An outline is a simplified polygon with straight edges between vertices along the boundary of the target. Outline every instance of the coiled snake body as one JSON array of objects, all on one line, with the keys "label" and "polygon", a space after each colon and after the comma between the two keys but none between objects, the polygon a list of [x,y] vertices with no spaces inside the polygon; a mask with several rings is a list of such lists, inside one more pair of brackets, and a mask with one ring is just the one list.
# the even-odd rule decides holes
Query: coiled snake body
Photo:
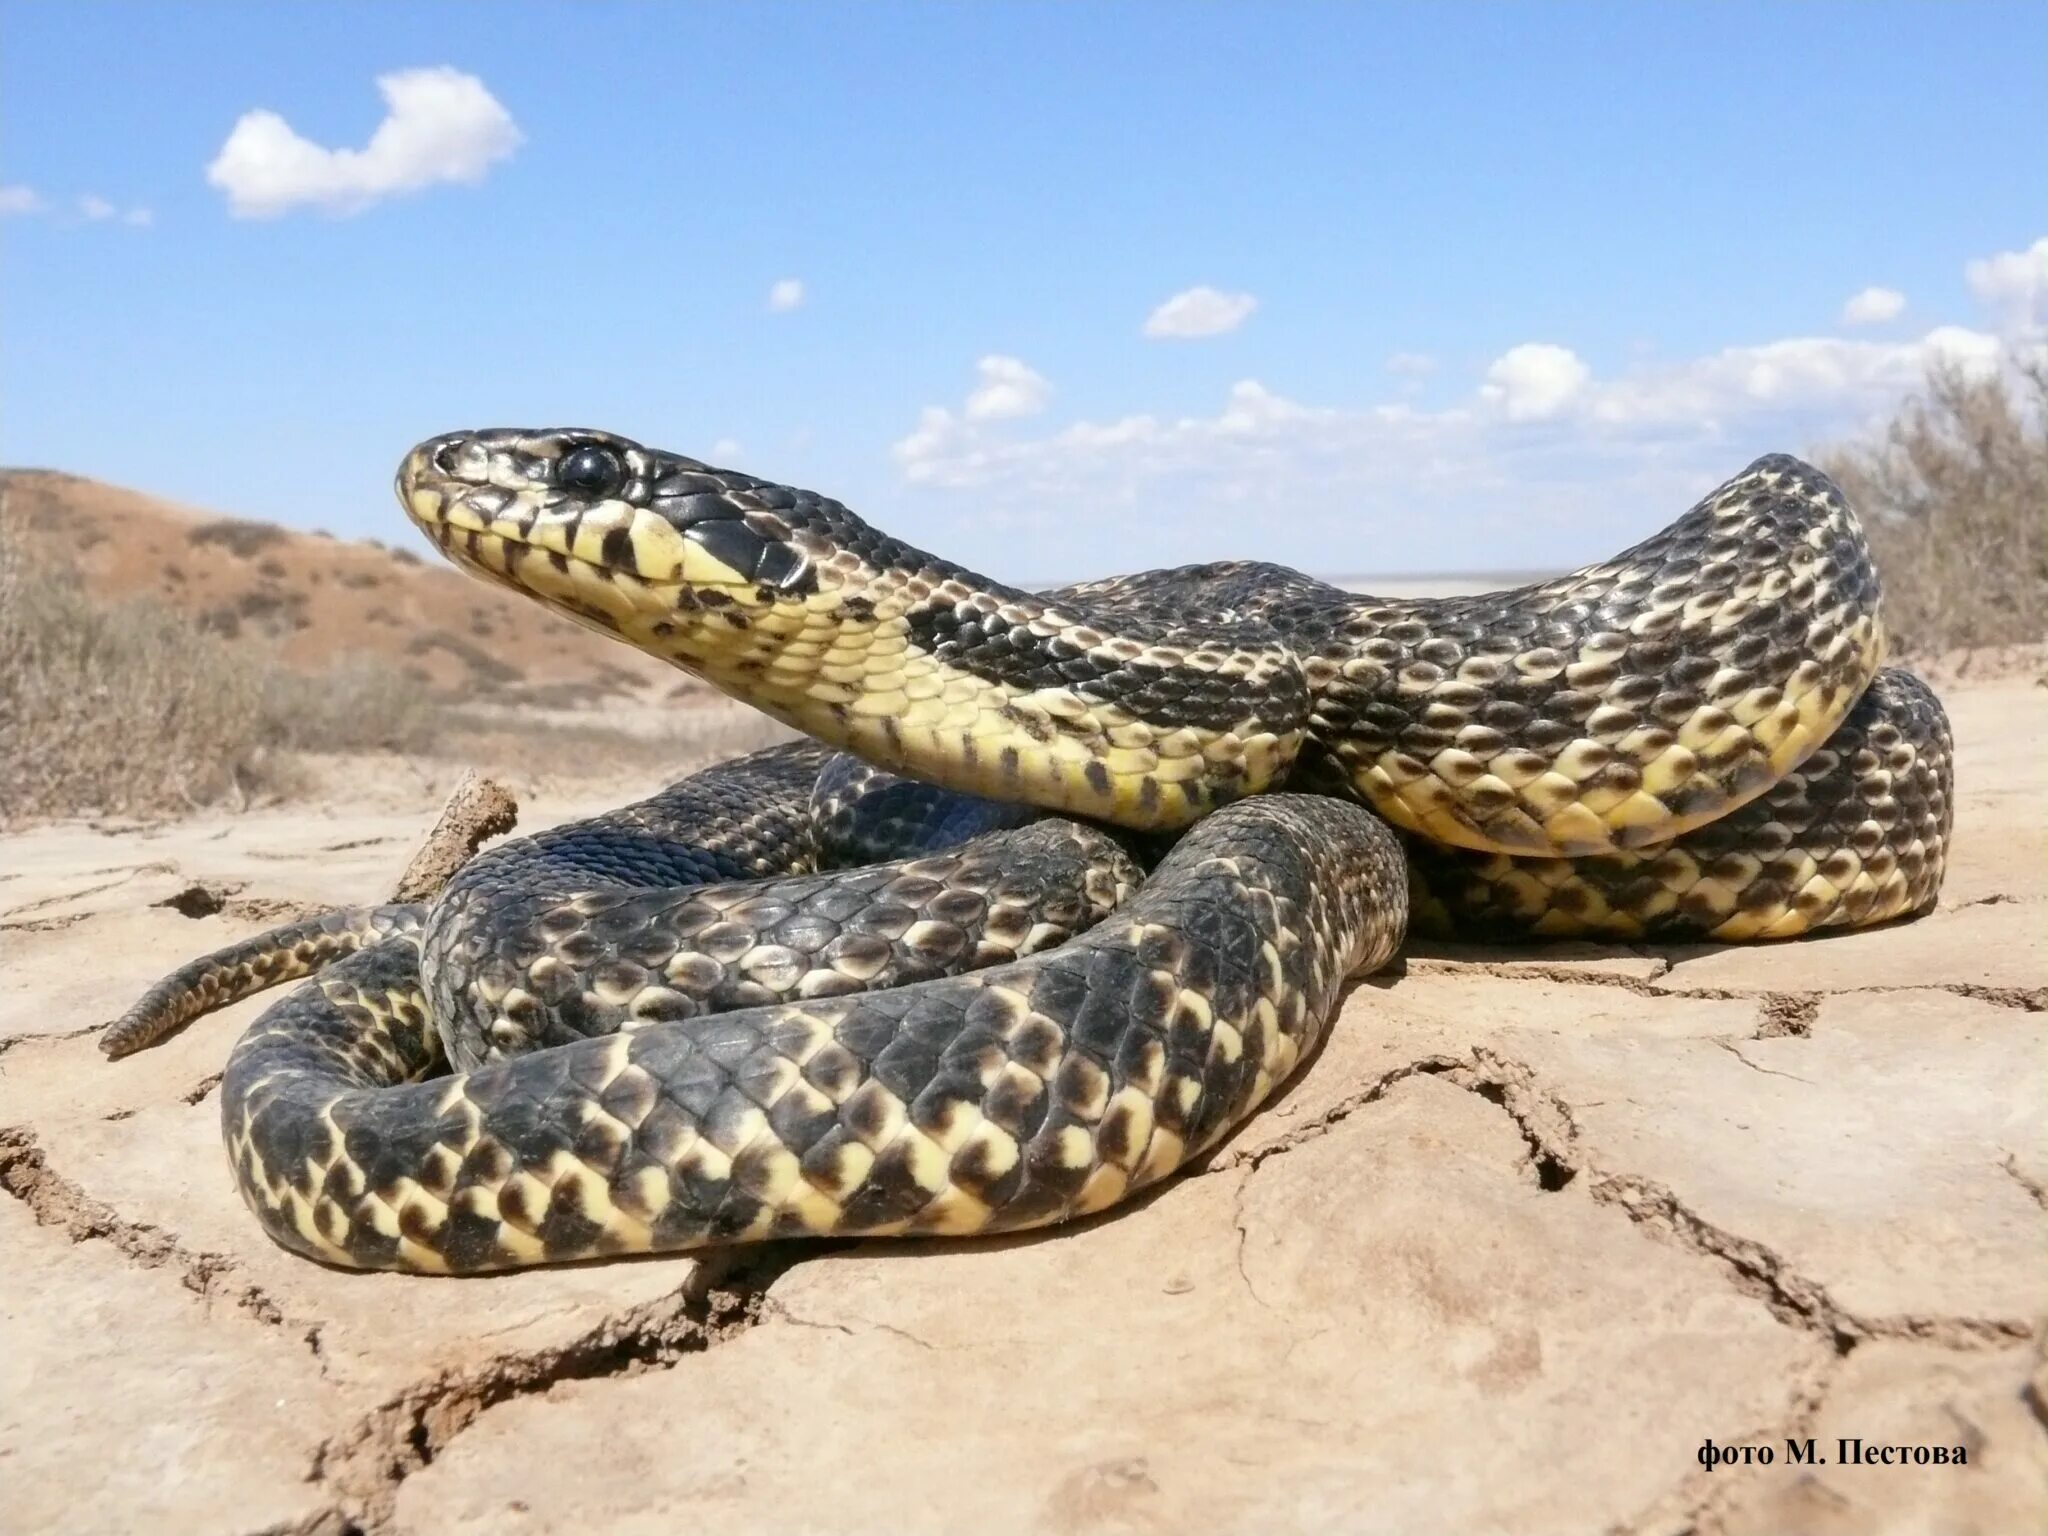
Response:
[{"label": "coiled snake body", "polygon": [[318,970],[237,1045],[222,1084],[223,1129],[244,1197],[280,1243],[336,1264],[452,1272],[787,1235],[995,1232],[1100,1210],[1217,1144],[1312,1052],[1347,980],[1392,956],[1410,919],[1453,931],[1768,939],[1922,912],[1937,896],[1950,828],[1950,737],[1937,701],[1884,658],[1877,583],[1857,521],[1824,475],[1789,457],[1761,459],[1659,534],[1610,562],[1508,594],[1389,604],[1260,563],[1193,566],[1033,595],[990,582],[877,533],[835,502],[591,431],[462,432],[421,444],[397,477],[407,512],[454,561],[689,669],[815,738],[718,767],[635,806],[484,853],[429,907],[366,908],[288,927],[192,964],[152,990],[105,1038],[118,1056],[232,997]]}]

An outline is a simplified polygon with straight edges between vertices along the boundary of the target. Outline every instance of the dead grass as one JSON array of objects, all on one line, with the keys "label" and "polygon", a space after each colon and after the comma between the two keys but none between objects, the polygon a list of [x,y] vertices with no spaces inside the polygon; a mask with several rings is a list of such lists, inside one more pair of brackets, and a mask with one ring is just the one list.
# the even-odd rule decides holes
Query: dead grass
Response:
[{"label": "dead grass", "polygon": [[0,823],[84,813],[165,814],[212,803],[284,796],[301,782],[293,754],[305,750],[416,746],[424,736],[426,709],[418,690],[379,664],[352,661],[316,678],[283,667],[272,648],[215,634],[202,622],[147,599],[103,603],[85,594],[71,571],[26,554],[4,506],[0,506]]},{"label": "dead grass", "polygon": [[239,519],[223,518],[194,527],[187,535],[187,541],[195,545],[217,545],[244,559],[289,541],[290,534],[276,525]]},{"label": "dead grass", "polygon": [[489,653],[443,631],[428,631],[411,648],[451,650],[482,676],[453,696],[437,697],[406,663],[358,655],[315,675],[284,664],[275,635],[293,624],[296,594],[260,587],[232,605],[188,614],[151,599],[104,600],[84,591],[74,570],[24,546],[18,520],[27,509],[0,490],[0,827],[53,817],[99,814],[160,817],[207,806],[293,799],[315,788],[323,768],[309,754],[346,760],[378,755],[459,760],[535,783],[630,779],[649,784],[792,735],[755,711],[702,692],[695,707],[636,709],[630,674],[606,667],[587,683],[529,684]]},{"label": "dead grass", "polygon": [[1934,367],[1922,389],[1873,440],[1824,449],[1816,460],[1838,481],[1867,529],[1884,587],[1886,621],[1901,652],[1919,658],[1954,648],[2031,642],[2048,635],[2048,360],[2013,360],[1994,377],[1971,376],[1947,364]]},{"label": "dead grass", "polygon": [[263,677],[262,716],[268,734],[284,747],[301,752],[385,751],[414,752],[426,750],[436,733],[438,707],[419,686],[388,663],[374,658],[346,657],[320,674],[312,674],[273,664]]}]

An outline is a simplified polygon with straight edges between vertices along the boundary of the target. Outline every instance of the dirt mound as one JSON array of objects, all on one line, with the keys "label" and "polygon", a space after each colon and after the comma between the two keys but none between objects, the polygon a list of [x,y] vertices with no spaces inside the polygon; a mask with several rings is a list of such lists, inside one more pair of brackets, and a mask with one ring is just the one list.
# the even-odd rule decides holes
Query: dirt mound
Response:
[{"label": "dirt mound", "polygon": [[50,470],[0,470],[7,517],[29,551],[75,568],[89,593],[106,599],[146,596],[168,604],[225,637],[261,636],[276,641],[287,664],[317,671],[348,654],[381,659],[430,688],[513,703],[620,697],[683,681],[673,669],[526,601],[402,548],[210,514],[88,479]]}]

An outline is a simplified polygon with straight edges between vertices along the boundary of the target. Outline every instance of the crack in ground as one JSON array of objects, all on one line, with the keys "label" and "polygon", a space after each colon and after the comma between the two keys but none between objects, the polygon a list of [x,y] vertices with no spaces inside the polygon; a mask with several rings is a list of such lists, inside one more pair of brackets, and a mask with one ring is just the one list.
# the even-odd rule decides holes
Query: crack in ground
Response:
[{"label": "crack in ground", "polygon": [[2048,1369],[2037,1368],[2029,1377],[2022,1389],[2021,1396],[2031,1415],[2044,1432],[2048,1432]]},{"label": "crack in ground", "polygon": [[288,1319],[282,1307],[258,1285],[240,1279],[241,1262],[226,1254],[186,1249],[173,1235],[148,1223],[130,1222],[50,1167],[32,1131],[22,1127],[0,1129],[0,1190],[23,1203],[39,1225],[61,1229],[73,1244],[102,1240],[144,1269],[171,1269],[186,1288],[207,1301],[226,1301],[263,1324],[292,1331],[304,1327],[303,1337],[325,1375],[325,1363],[317,1344],[317,1328]]},{"label": "crack in ground", "polygon": [[36,919],[25,919],[17,921],[0,922],[0,931],[20,933],[37,933],[62,931],[76,925],[87,921],[97,914],[85,913],[84,912]]},{"label": "crack in ground", "polygon": [[2019,1167],[2016,1154],[2008,1153],[2001,1163],[2001,1168],[2023,1188],[2036,1205],[2048,1212],[2048,1187]]},{"label": "crack in ground", "polygon": [[1235,1268],[1246,1293],[1255,1305],[1267,1311],[1275,1310],[1258,1291],[1251,1278],[1245,1262],[1249,1236],[1249,1227],[1244,1214],[1244,1205],[1257,1164],[1253,1165],[1244,1172],[1233,1195],[1232,1218],[1235,1233],[1234,1256]]},{"label": "crack in ground", "polygon": [[[1411,958],[1409,964],[1416,974],[1463,975],[1476,974],[1504,980],[1538,980],[1567,985],[1613,988],[1648,997],[1668,997],[1675,994],[1655,987],[1654,982],[1669,974],[1670,962],[1660,955],[1635,956],[1660,961],[1664,967],[1649,978],[1622,973],[1579,969],[1569,962],[1548,962],[1540,960],[1470,960],[1438,955],[1426,955]],[[1754,996],[1704,987],[1681,995],[1718,998]]]},{"label": "crack in ground", "polygon": [[1470,1066],[1470,1060],[1439,1053],[1432,1053],[1380,1074],[1364,1087],[1322,1111],[1316,1118],[1292,1129],[1275,1140],[1256,1147],[1234,1149],[1229,1153],[1189,1172],[1194,1176],[1240,1168],[1253,1173],[1268,1160],[1325,1135],[1356,1111],[1384,1097],[1397,1084],[1413,1076],[1450,1074]]},{"label": "crack in ground", "polygon": [[864,1329],[882,1332],[901,1339],[926,1352],[937,1352],[938,1346],[899,1326],[868,1318],[858,1319],[862,1326],[858,1328],[845,1323],[807,1318],[796,1313],[785,1303],[771,1296],[762,1295],[763,1321],[771,1319],[793,1327],[811,1330],[833,1332],[850,1338],[855,1337]]},{"label": "crack in ground", "polygon": [[[1651,1533],[1679,1532],[1686,1536],[1705,1536],[1706,1531],[1723,1529],[1723,1519],[1740,1493],[1753,1484],[1728,1470],[1694,1467],[1635,1517],[1612,1528],[1615,1536],[1647,1536]],[[1809,1439],[1841,1369],[1840,1355],[1827,1357],[1810,1376],[1795,1383],[1784,1416],[1766,1429],[1716,1436],[1716,1442],[1731,1448],[1778,1446],[1788,1441]]]},{"label": "crack in ground", "polygon": [[1536,1084],[1533,1071],[1526,1065],[1482,1046],[1474,1046],[1469,1064],[1447,1075],[1453,1083],[1499,1107],[1510,1118],[1528,1149],[1528,1159],[1538,1187],[1545,1192],[1559,1192],[1573,1181],[1580,1170],[1570,1151],[1576,1148],[1579,1134],[1575,1117],[1567,1101]]},{"label": "crack in ground", "polygon": [[1716,1038],[1712,1043],[1734,1057],[1749,1069],[1761,1074],[1777,1076],[1809,1086],[1816,1086],[1811,1080],[1764,1066],[1750,1059],[1734,1041]]},{"label": "crack in ground", "polygon": [[[1822,1284],[1802,1274],[1768,1245],[1716,1226],[1690,1208],[1673,1190],[1645,1176],[1596,1168],[1583,1154],[1569,1104],[1537,1083],[1533,1068],[1481,1046],[1474,1048],[1472,1071],[1446,1073],[1450,1080],[1503,1107],[1528,1141],[1544,1188],[1562,1188],[1583,1173],[1594,1201],[1619,1207],[1638,1226],[1722,1265],[1739,1290],[1761,1301],[1780,1321],[1827,1339],[1837,1356],[1846,1355],[1866,1339],[1889,1339],[1931,1343],[1960,1350],[2006,1347],[2036,1337],[2038,1324],[2025,1319],[1913,1314],[1867,1317],[1841,1306]],[[1557,1170],[1544,1183],[1545,1165]]]},{"label": "crack in ground", "polygon": [[106,1027],[104,1023],[96,1023],[61,1032],[30,1032],[0,1037],[0,1057],[17,1046],[34,1042],[59,1043],[97,1034]]},{"label": "crack in ground", "polygon": [[[152,863],[128,868],[116,879],[82,889],[41,898],[11,907],[0,912],[0,917],[13,918],[71,901],[80,900],[118,888],[145,874],[171,874],[176,872],[176,865],[168,863]],[[10,927],[22,925],[9,922]],[[102,873],[114,873],[114,870],[107,870]]]},{"label": "crack in ground", "polygon": [[1385,1097],[1396,1085],[1413,1077],[1451,1074],[1470,1069],[1470,1060],[1434,1052],[1382,1073],[1369,1083],[1273,1141],[1251,1148],[1233,1148],[1229,1153],[1186,1171],[1185,1177],[1199,1177],[1222,1171],[1240,1170],[1242,1175],[1232,1199],[1232,1219],[1236,1237],[1234,1252],[1236,1270],[1248,1296],[1260,1307],[1273,1310],[1251,1281],[1244,1260],[1250,1232],[1243,1211],[1253,1175],[1269,1161],[1329,1133],[1357,1111]]},{"label": "crack in ground", "polygon": [[[1950,992],[1955,995],[2027,1012],[2048,1012],[2048,988],[1999,987],[1972,983],[1940,984],[1930,989]],[[1912,990],[1903,988],[1878,990]]]},{"label": "crack in ground", "polygon": [[530,1350],[505,1352],[474,1367],[448,1368],[412,1383],[317,1448],[307,1477],[335,1493],[347,1530],[377,1536],[395,1529],[396,1503],[404,1481],[433,1462],[489,1410],[517,1398],[543,1394],[560,1384],[606,1378],[622,1378],[670,1368],[746,1332],[770,1315],[767,1289],[803,1256],[795,1243],[748,1250],[741,1256],[707,1258],[674,1290],[641,1305],[603,1318],[569,1341]]},{"label": "crack in ground", "polygon": [[326,1508],[296,1520],[273,1524],[250,1533],[249,1536],[364,1536],[362,1527],[351,1520],[338,1508]]},{"label": "crack in ground", "polygon": [[1759,1003],[1767,1016],[1758,1037],[1781,1034],[1807,1035],[1822,1003],[1831,997],[1922,991],[1942,992],[2024,1012],[2048,1012],[2048,987],[2030,988],[1963,982],[1924,982],[1823,988],[1817,991],[1740,990],[1707,985],[1691,986],[1672,976],[1674,962],[1667,961],[1664,969],[1651,978],[1576,969],[1568,962],[1466,960],[1442,956],[1419,956],[1409,962],[1424,974],[1476,974],[1505,980],[1534,979],[1560,984],[1620,989],[1645,998],[1663,999],[1682,998]]},{"label": "crack in ground", "polygon": [[1448,1074],[1466,1068],[1470,1062],[1435,1052],[1382,1073],[1365,1086],[1322,1111],[1318,1116],[1259,1147],[1236,1149],[1186,1173],[1191,1178],[1227,1170],[1243,1171],[1232,1201],[1232,1219],[1236,1237],[1234,1253],[1235,1267],[1247,1294],[1261,1308],[1273,1310],[1252,1283],[1244,1262],[1249,1233],[1243,1210],[1253,1174],[1268,1161],[1327,1134],[1355,1112],[1383,1098],[1394,1086],[1415,1076]]}]

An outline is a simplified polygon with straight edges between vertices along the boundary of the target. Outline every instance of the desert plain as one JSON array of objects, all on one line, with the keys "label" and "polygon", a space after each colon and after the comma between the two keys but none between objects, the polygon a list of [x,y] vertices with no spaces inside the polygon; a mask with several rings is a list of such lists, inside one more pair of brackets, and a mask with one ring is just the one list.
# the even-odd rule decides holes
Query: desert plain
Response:
[{"label": "desert plain", "polygon": [[[1955,855],[1938,911],[1910,924],[1762,947],[1419,948],[1353,988],[1325,1046],[1272,1105],[1202,1165],[1126,1208],[1049,1233],[999,1240],[785,1246],[452,1281],[331,1271],[270,1246],[237,1198],[218,1139],[217,1078],[232,1042],[267,1000],[250,999],[131,1059],[106,1062],[95,1035],[151,981],[189,957],[306,910],[383,897],[438,809],[449,766],[353,774],[321,803],[151,821],[52,822],[0,841],[0,1263],[0,1475],[8,1530],[282,1532],[832,1531],[1997,1532],[2038,1529],[2048,1508],[2048,1012],[2048,689],[2039,652],[1962,661],[1940,684],[1958,734]],[[1945,1465],[1842,1464],[1842,1441],[1962,1450]],[[608,803],[590,791],[527,799],[526,830]],[[1701,1465],[1706,1442],[1751,1451],[1750,1465]],[[1818,1464],[1789,1464],[1788,1443],[1812,1440]]]}]

